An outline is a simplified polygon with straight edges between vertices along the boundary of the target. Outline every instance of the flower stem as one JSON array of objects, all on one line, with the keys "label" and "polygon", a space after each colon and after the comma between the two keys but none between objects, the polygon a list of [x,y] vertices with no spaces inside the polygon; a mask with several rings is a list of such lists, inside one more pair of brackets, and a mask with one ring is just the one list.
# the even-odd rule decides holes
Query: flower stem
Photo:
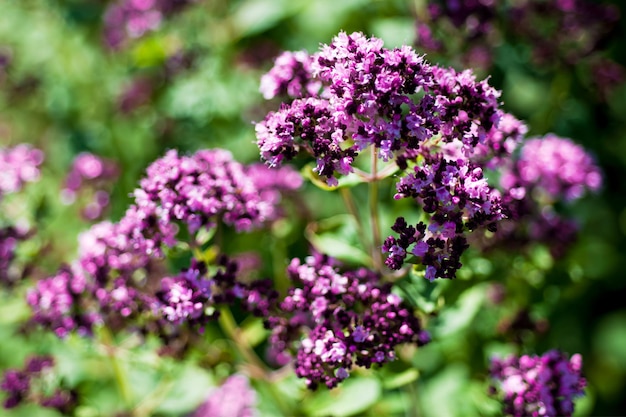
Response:
[{"label": "flower stem", "polygon": [[[354,219],[356,223],[358,236],[361,243],[366,250],[370,245],[366,237],[362,221],[357,208],[354,198],[353,194],[349,188],[345,187],[341,187],[339,190],[342,197],[345,205],[349,213]],[[371,251],[375,250],[372,246]]]},{"label": "flower stem", "polygon": [[229,338],[235,342],[241,354],[247,362],[255,368],[255,373],[258,373],[262,378],[266,375],[267,371],[265,364],[260,359],[242,336],[231,312],[229,308],[221,308],[218,321],[222,330],[226,333]]},{"label": "flower stem", "polygon": [[382,270],[382,262],[381,245],[382,247],[381,234],[379,221],[378,198],[379,198],[378,193],[377,151],[376,146],[373,146],[371,152],[371,175],[372,181],[368,183],[369,191],[370,220],[372,232],[372,257],[375,270],[381,272]]},{"label": "flower stem", "polygon": [[111,332],[105,327],[103,327],[101,333],[102,342],[113,371],[117,387],[120,395],[124,403],[129,410],[133,405],[133,395],[123,368],[116,354],[116,350]]},{"label": "flower stem", "polygon": [[218,320],[221,328],[235,344],[241,354],[248,363],[251,373],[251,377],[264,381],[277,406],[285,416],[290,415],[290,407],[285,403],[283,398],[280,393],[276,392],[275,388],[272,383],[274,379],[270,373],[271,372],[256,354],[252,348],[242,335],[229,308],[221,308]]}]

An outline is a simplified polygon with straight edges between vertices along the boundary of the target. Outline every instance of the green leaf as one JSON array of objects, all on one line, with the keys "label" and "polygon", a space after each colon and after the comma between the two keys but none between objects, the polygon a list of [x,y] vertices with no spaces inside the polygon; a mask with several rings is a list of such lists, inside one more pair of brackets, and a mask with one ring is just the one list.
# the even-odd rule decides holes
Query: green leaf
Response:
[{"label": "green leaf", "polygon": [[476,285],[465,291],[460,297],[457,303],[453,306],[443,311],[439,319],[437,330],[437,336],[441,338],[458,332],[469,326],[472,321],[480,309],[485,299],[485,285]]},{"label": "green leaf", "polygon": [[309,225],[305,232],[306,237],[316,250],[331,255],[336,258],[350,263],[362,265],[367,265],[371,264],[371,259],[369,255],[359,248],[360,244],[356,238],[358,235],[356,222],[351,215],[338,215]]},{"label": "green leaf", "polygon": [[467,397],[465,389],[469,382],[469,372],[465,364],[457,363],[451,363],[426,381],[420,389],[420,396],[422,407],[422,415],[427,417],[444,416],[460,416],[465,414],[461,412],[467,407],[466,401]]},{"label": "green leaf", "polygon": [[397,18],[387,18],[374,20],[372,23],[372,31],[373,35],[382,39],[385,43],[385,47],[390,49],[404,45],[409,45],[413,43],[416,35],[415,30],[415,19],[411,17],[399,17]]},{"label": "green leaf", "polygon": [[413,382],[418,379],[419,375],[418,370],[414,368],[410,368],[398,374],[386,374],[384,379],[383,386],[384,388],[389,390],[401,387],[408,384]]},{"label": "green leaf", "polygon": [[329,391],[323,391],[304,404],[304,409],[311,417],[322,417],[331,415],[335,417],[351,416],[365,411],[378,401],[382,392],[382,388],[378,379],[370,378],[355,378],[346,380],[339,387]]},{"label": "green leaf", "polygon": [[209,375],[204,371],[199,368],[188,366],[176,377],[176,383],[158,407],[156,411],[167,413],[180,415],[182,413],[190,411],[203,401],[206,397],[209,391],[214,385]]},{"label": "green leaf", "polygon": [[250,346],[254,347],[261,343],[261,342],[267,338],[268,332],[263,325],[263,320],[258,318],[248,318],[243,322],[241,326],[242,336],[247,342]]},{"label": "green leaf", "polygon": [[338,186],[332,186],[328,185],[325,179],[320,177],[313,169],[314,165],[312,162],[301,169],[301,174],[304,178],[309,180],[314,185],[323,190],[328,191],[336,190],[336,189],[344,187],[353,187],[357,185],[365,182],[363,178],[358,175],[353,173],[343,176],[338,179]]},{"label": "green leaf", "polygon": [[400,281],[399,285],[403,292],[414,302],[416,307],[427,314],[434,313],[442,303],[441,298],[442,291],[447,285],[448,281],[438,280],[431,282],[424,278],[424,272],[417,267],[413,267],[410,271],[407,280]]},{"label": "green leaf", "polygon": [[138,43],[132,51],[134,61],[138,67],[147,67],[156,66],[162,64],[167,57],[167,45],[165,45],[162,39],[155,37],[148,37]]},{"label": "green leaf", "polygon": [[253,0],[242,2],[232,16],[233,24],[237,34],[242,37],[257,34],[266,30],[274,26],[282,20],[296,13],[302,7],[302,2],[298,1]]}]

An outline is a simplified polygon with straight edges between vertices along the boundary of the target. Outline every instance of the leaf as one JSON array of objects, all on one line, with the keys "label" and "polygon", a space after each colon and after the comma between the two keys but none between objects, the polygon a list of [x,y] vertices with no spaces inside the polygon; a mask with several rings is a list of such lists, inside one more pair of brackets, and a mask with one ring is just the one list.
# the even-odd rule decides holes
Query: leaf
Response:
[{"label": "leaf", "polygon": [[421,399],[423,415],[427,417],[442,416],[458,416],[463,415],[462,410],[468,405],[465,404],[466,396],[465,389],[469,381],[469,372],[465,364],[457,363],[451,363],[433,376],[429,378],[421,388],[420,399]]},{"label": "leaf", "polygon": [[155,37],[147,37],[138,43],[132,51],[134,62],[139,67],[147,67],[156,66],[162,64],[167,57],[167,49],[162,39]]},{"label": "leaf", "polygon": [[427,314],[433,313],[441,304],[440,300],[443,289],[447,286],[448,281],[438,280],[431,282],[425,278],[423,271],[416,267],[414,267],[409,271],[408,280],[399,281],[399,285],[402,290],[414,303],[420,310]]},{"label": "leaf", "polygon": [[371,259],[368,254],[359,248],[357,227],[356,222],[350,215],[338,215],[309,225],[305,231],[306,237],[316,250],[330,255],[340,260],[355,264],[363,265],[367,265],[371,264]]},{"label": "leaf", "polygon": [[268,332],[263,325],[263,320],[258,318],[251,318],[244,321],[241,326],[242,337],[246,340],[248,345],[254,347],[261,343],[261,342],[267,338]]},{"label": "leaf", "polygon": [[389,390],[401,387],[408,384],[413,382],[418,379],[419,375],[418,370],[414,368],[410,368],[398,374],[387,374],[384,379],[383,386],[384,388]]},{"label": "leaf", "polygon": [[470,288],[463,293],[456,304],[443,311],[439,319],[437,330],[437,337],[441,338],[459,331],[467,327],[472,321],[478,312],[485,298],[485,290],[484,285],[477,285]]},{"label": "leaf", "polygon": [[168,393],[163,402],[161,402],[156,411],[172,414],[180,415],[191,410],[205,399],[211,389],[214,385],[209,375],[204,371],[199,368],[187,366],[176,379],[176,383]]},{"label": "leaf", "polygon": [[415,19],[411,17],[399,17],[397,18],[386,18],[374,20],[372,23],[372,32],[374,36],[383,39],[386,48],[399,47],[403,45],[408,45],[413,43],[415,36]]},{"label": "leaf", "polygon": [[303,408],[310,416],[317,417],[330,416],[336,417],[351,416],[360,413],[366,410],[376,403],[380,397],[382,392],[382,388],[378,379],[370,378],[356,378],[349,379],[333,390],[323,391],[311,398],[309,402],[305,403]]},{"label": "leaf", "polygon": [[352,173],[342,176],[338,180],[338,186],[331,186],[327,184],[326,180],[322,178],[313,170],[314,164],[310,163],[301,169],[301,174],[304,178],[309,180],[314,185],[323,190],[328,191],[336,190],[336,189],[344,187],[348,187],[349,188],[365,182],[363,178],[356,174]]},{"label": "leaf", "polygon": [[242,37],[257,34],[271,28],[284,19],[298,12],[302,5],[302,2],[296,1],[254,0],[249,0],[241,3],[232,16],[233,24],[237,34]]}]

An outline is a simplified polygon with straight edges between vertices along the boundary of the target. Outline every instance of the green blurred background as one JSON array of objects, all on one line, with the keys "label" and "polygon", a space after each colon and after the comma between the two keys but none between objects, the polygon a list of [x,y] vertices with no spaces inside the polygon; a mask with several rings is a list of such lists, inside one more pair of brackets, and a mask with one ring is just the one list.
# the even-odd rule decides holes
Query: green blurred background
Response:
[{"label": "green blurred background", "polygon": [[[82,415],[99,415],[99,405],[117,402],[110,380],[98,378],[111,372],[100,362],[98,349],[77,338],[60,343],[47,334],[25,334],[20,327],[29,312],[21,298],[32,281],[50,274],[75,255],[77,234],[91,225],[79,216],[77,207],[61,205],[58,194],[74,156],[86,150],[118,162],[120,179],[112,185],[110,219],[119,219],[130,202],[129,196],[148,164],[170,148],[188,151],[213,147],[229,148],[240,162],[259,161],[253,124],[278,105],[264,102],[258,90],[259,80],[281,50],[315,50],[342,30],[381,37],[389,47],[416,42],[416,16],[425,6],[421,1],[325,0],[199,0],[165,16],[159,28],[111,50],[104,39],[104,14],[110,3],[104,0],[0,0],[0,90],[0,146],[29,142],[47,154],[40,183],[29,185],[21,195],[3,200],[3,221],[23,220],[37,227],[37,236],[20,247],[18,263],[36,263],[26,282],[0,295],[0,369],[19,366],[29,353],[54,350],[64,376],[74,382],[91,381],[83,391],[94,406],[82,408]],[[577,415],[626,415],[626,218],[626,85],[620,82],[602,90],[593,82],[592,68],[583,58],[577,66],[558,62],[538,66],[532,57],[532,45],[520,38],[503,36],[493,50],[493,66],[476,72],[502,91],[504,108],[528,123],[531,136],[552,132],[580,143],[595,157],[604,174],[603,191],[561,209],[582,224],[580,237],[566,257],[554,261],[545,247],[537,246],[525,253],[482,255],[473,252],[466,256],[466,268],[457,281],[440,284],[425,304],[445,294],[446,309],[432,320],[435,341],[410,359],[421,377],[405,391],[375,391],[375,407],[344,414],[395,415],[394,408],[414,408],[425,416],[497,415],[497,404],[484,401],[487,359],[491,354],[510,351],[510,344],[496,328],[525,308],[533,319],[548,324],[545,331],[524,336],[526,345],[539,355],[552,347],[583,355],[589,385],[587,397],[579,402]],[[156,361],[147,348],[126,358],[134,367],[132,385],[140,386],[156,373],[169,373],[178,385],[168,394],[171,402],[158,409],[165,415],[178,415],[186,408],[173,400],[198,402],[213,378],[195,365]],[[626,65],[626,22],[622,18],[600,50],[601,57]],[[318,219],[340,212],[335,194],[322,194],[307,186],[311,209]],[[320,415],[339,399],[306,396],[304,414]],[[503,281],[510,301],[494,307],[485,295],[494,281]],[[456,57],[439,54],[426,59],[445,65],[458,65]],[[44,411],[26,408],[6,415],[47,415]],[[294,245],[289,254],[302,256],[302,246]],[[615,0],[625,17],[626,8]],[[261,415],[273,413],[271,405]]]}]

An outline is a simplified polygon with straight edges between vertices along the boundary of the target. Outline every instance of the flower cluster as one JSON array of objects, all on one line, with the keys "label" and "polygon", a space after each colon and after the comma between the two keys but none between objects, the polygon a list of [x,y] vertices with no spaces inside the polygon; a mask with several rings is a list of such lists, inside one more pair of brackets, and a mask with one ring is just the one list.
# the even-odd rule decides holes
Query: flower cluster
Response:
[{"label": "flower cluster", "polygon": [[86,284],[84,280],[84,276],[77,271],[73,271],[67,267],[63,267],[54,276],[38,281],[35,287],[30,289],[25,298],[33,311],[32,321],[52,331],[59,337],[65,337],[72,331],[76,331],[82,335],[91,334],[94,324],[101,322],[100,315],[90,312],[84,312],[81,307],[83,294],[92,294],[86,291]]},{"label": "flower cluster", "polygon": [[519,357],[514,356],[504,359],[493,359],[491,365],[491,373],[504,397],[504,411],[506,415],[517,417],[534,416],[572,416],[574,409],[573,400],[577,397],[584,395],[585,379],[581,376],[582,360],[581,356],[577,354],[568,359],[567,355],[556,350],[552,350],[539,357],[526,355]]},{"label": "flower cluster", "polygon": [[414,227],[407,225],[405,218],[399,217],[392,228],[400,237],[389,236],[386,240],[382,249],[390,254],[385,264],[392,269],[400,269],[407,255],[411,253],[421,259],[421,263],[426,266],[426,278],[430,280],[437,278],[454,278],[457,270],[461,267],[460,256],[467,247],[467,242],[464,234],[465,230],[472,230],[483,226],[495,231],[495,223],[503,217],[499,193],[488,185],[481,168],[463,160],[449,161],[441,157],[415,167],[413,173],[402,178],[397,185],[396,199],[405,198],[416,198],[425,212],[431,214],[428,227],[422,221]]},{"label": "flower cluster", "polygon": [[[151,249],[158,253],[162,244],[173,245],[178,229],[177,222],[184,224],[191,234],[202,228],[210,229],[220,220],[240,231],[246,231],[260,226],[265,222],[273,220],[280,214],[276,206],[280,190],[291,190],[300,186],[301,180],[297,173],[286,167],[280,174],[284,178],[291,178],[291,183],[279,183],[276,175],[261,171],[256,166],[250,169],[234,160],[228,151],[217,149],[199,151],[191,156],[179,156],[175,150],[168,151],[165,156],[152,163],[147,170],[147,177],[141,180],[139,189],[134,192],[135,205],[130,208],[126,216],[133,218],[136,223],[134,233],[147,243]],[[264,177],[267,175],[274,180]]]},{"label": "flower cluster", "polygon": [[0,388],[7,393],[7,397],[4,403],[4,408],[8,409],[16,407],[24,402],[36,403],[43,407],[53,408],[66,415],[72,411],[76,402],[76,396],[74,392],[58,388],[51,394],[46,392],[46,381],[50,379],[45,376],[51,372],[55,362],[51,356],[36,356],[30,358],[25,362],[24,369],[20,370],[16,369],[10,369],[6,371],[0,384]]},{"label": "flower cluster", "polygon": [[417,47],[429,53],[440,53],[448,57],[459,57],[464,66],[484,68],[491,68],[494,51],[500,44],[503,37],[516,37],[518,42],[529,44],[532,48],[535,62],[540,65],[562,62],[568,65],[576,64],[600,48],[617,25],[619,18],[619,10],[613,5],[598,4],[588,0],[558,0],[552,1],[530,0],[504,5],[492,0],[471,0],[467,1],[447,0],[429,0],[428,5],[420,14],[416,28],[417,37],[416,42]]},{"label": "flower cluster", "polygon": [[[268,75],[262,89],[271,96],[285,85],[301,85],[303,78],[308,86],[315,81],[322,83],[317,95],[310,94],[283,104],[278,111],[269,113],[265,119],[256,125],[257,141],[262,156],[272,167],[295,157],[302,149],[317,159],[315,171],[331,185],[337,184],[337,175],[350,174],[355,157],[367,147],[375,147],[378,157],[384,160],[405,157],[405,152],[415,152],[428,140],[437,135],[443,143],[459,142],[465,154],[471,154],[475,146],[483,141],[502,116],[498,101],[500,94],[485,81],[477,82],[470,70],[461,72],[430,65],[410,47],[385,49],[381,40],[356,33],[351,34],[341,33],[331,43],[312,56],[311,75],[284,71],[280,62]],[[286,79],[290,73],[294,78]]]},{"label": "flower cluster", "polygon": [[558,59],[569,65],[574,65],[598,49],[616,27],[620,17],[619,8],[615,5],[602,4],[586,0],[560,0],[548,2],[535,0],[512,7],[507,16],[509,20],[517,23],[510,28],[519,36],[530,41],[534,48],[534,57],[539,63],[552,62]]},{"label": "flower cluster", "polygon": [[91,335],[94,325],[106,321],[105,317],[110,313],[115,317],[129,317],[133,313],[138,313],[139,307],[144,305],[137,298],[136,290],[129,287],[138,273],[149,269],[150,261],[145,248],[132,241],[130,234],[131,229],[125,218],[119,223],[103,222],[93,225],[90,229],[79,236],[79,252],[78,257],[71,266],[62,267],[55,275],[38,281],[35,287],[27,293],[27,301],[33,311],[33,321],[55,332],[58,337],[65,337],[71,330],[83,335]]},{"label": "flower cluster", "polygon": [[28,238],[29,232],[13,226],[8,226],[6,227],[0,227],[0,285],[5,286],[10,286],[20,279],[20,274],[12,269],[13,262],[15,258],[18,243]]},{"label": "flower cluster", "polygon": [[212,277],[207,276],[207,268],[204,263],[193,260],[190,268],[184,270],[175,277],[166,277],[161,280],[161,290],[156,293],[156,301],[154,305],[157,317],[162,317],[168,322],[178,326],[185,324],[189,326],[196,326],[200,328],[209,321],[216,319],[220,312],[214,309],[221,304],[230,305],[239,299],[245,309],[261,317],[269,315],[269,309],[277,295],[271,288],[271,282],[264,280],[255,281],[249,284],[240,281],[237,277],[238,264],[223,256],[218,263],[220,267]]},{"label": "flower cluster", "polygon": [[266,74],[262,76],[261,81],[260,90],[265,99],[271,99],[277,96],[287,96],[294,99],[305,97],[315,96],[319,94],[322,83],[314,79],[312,73],[312,66],[314,59],[311,55],[304,51],[291,52],[287,51],[278,56],[275,61],[274,67]]},{"label": "flower cluster", "polygon": [[325,255],[316,254],[307,258],[304,264],[298,259],[292,260],[287,271],[294,285],[279,305],[280,311],[267,320],[267,324],[273,331],[270,341],[275,353],[286,352],[296,349],[295,367],[297,376],[305,379],[308,387],[314,390],[320,383],[332,388],[348,377],[353,365],[369,367],[375,364],[381,365],[395,359],[394,347],[402,343],[425,344],[429,341],[429,334],[422,329],[420,322],[396,294],[392,293],[390,284],[381,284],[379,275],[364,268],[342,272],[335,260]]},{"label": "flower cluster", "polygon": [[580,146],[568,139],[559,137],[553,134],[549,134],[541,138],[534,138],[526,140],[513,170],[502,177],[502,187],[509,190],[522,186],[526,190],[540,190],[548,200],[553,201],[562,199],[568,201],[580,198],[587,190],[594,191],[600,189],[602,178],[599,170],[591,156]]},{"label": "flower cluster", "polygon": [[54,331],[57,336],[64,337],[72,330],[87,336],[92,333],[94,325],[104,323],[114,329],[140,329],[145,326],[170,335],[182,326],[201,328],[209,321],[217,317],[217,312],[207,310],[223,304],[229,305],[240,299],[244,308],[260,316],[266,315],[275,295],[267,281],[261,280],[245,283],[236,279],[237,264],[222,256],[210,277],[205,263],[192,260],[189,268],[182,270],[177,276],[169,276],[158,261],[146,255],[146,248],[135,246],[124,229],[124,220],[118,224],[106,222],[95,225],[79,238],[79,256],[72,266],[62,268],[52,277],[38,281],[36,286],[27,293],[27,300],[33,311],[33,321]]},{"label": "flower cluster", "polygon": [[162,257],[164,244],[175,245],[178,220],[186,223],[192,233],[202,226],[209,227],[221,221],[246,230],[254,221],[257,226],[278,216],[281,193],[299,187],[302,181],[298,174],[289,167],[270,173],[267,167],[260,164],[245,166],[234,161],[228,152],[221,150],[201,151],[190,157],[180,157],[174,150],[152,164],[135,195],[135,202],[118,223],[100,222],[80,235],[78,257],[71,266],[61,268],[56,275],[39,281],[26,297],[34,313],[33,320],[63,337],[72,331],[90,335],[94,325],[103,322],[113,329],[148,326],[167,333],[184,324],[200,327],[217,314],[207,313],[207,308],[240,300],[244,307],[255,314],[266,315],[275,296],[267,281],[260,280],[244,283],[236,278],[237,263],[222,257],[211,272],[203,263],[192,260],[190,268],[173,277],[166,272]]},{"label": "flower cluster", "polygon": [[514,152],[522,142],[525,136],[528,131],[528,127],[522,122],[509,113],[504,113],[497,124],[487,134],[483,142],[479,143],[474,150],[470,160],[479,165],[491,169],[496,169],[507,164]]},{"label": "flower cluster", "polygon": [[121,0],[110,5],[107,9],[104,16],[104,36],[106,43],[110,48],[115,49],[119,48],[130,38],[140,38],[149,32],[154,31],[161,27],[163,21],[167,16],[180,10],[196,0]]},{"label": "flower cluster", "polygon": [[11,148],[0,148],[0,200],[4,194],[16,192],[20,190],[25,183],[37,181],[40,176],[39,166],[43,161],[44,156],[42,151],[24,143]]},{"label": "flower cluster", "polygon": [[82,210],[83,217],[90,220],[94,220],[100,217],[109,203],[109,195],[108,188],[118,176],[118,168],[114,162],[100,157],[91,153],[84,152],[76,156],[73,162],[69,173],[67,174],[62,192],[62,198],[65,203],[69,204],[75,201],[80,191],[91,193],[90,200]]},{"label": "flower cluster", "polygon": [[498,231],[494,237],[484,242],[485,247],[493,247],[505,241],[514,247],[524,246],[531,242],[540,242],[548,244],[554,257],[561,256],[574,240],[577,233],[577,225],[573,220],[561,217],[553,205],[561,201],[571,202],[580,198],[587,192],[596,191],[601,187],[602,177],[599,169],[590,155],[580,146],[569,140],[550,134],[542,138],[533,138],[526,140],[517,159],[509,161],[509,165],[504,167],[500,181],[503,191],[502,206],[509,219],[499,223]]},{"label": "flower cluster", "polygon": [[253,417],[258,415],[257,411],[255,407],[257,400],[256,392],[250,386],[248,379],[242,375],[237,374],[231,376],[218,388],[212,391],[206,401],[195,410],[191,417]]}]

